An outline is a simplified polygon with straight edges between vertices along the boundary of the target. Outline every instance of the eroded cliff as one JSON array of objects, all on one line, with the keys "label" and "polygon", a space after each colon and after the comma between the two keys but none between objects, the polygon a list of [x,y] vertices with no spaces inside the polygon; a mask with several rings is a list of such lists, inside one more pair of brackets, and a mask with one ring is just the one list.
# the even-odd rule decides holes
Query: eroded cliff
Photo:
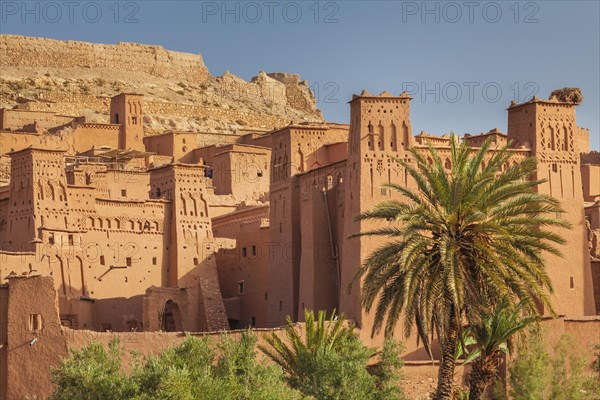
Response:
[{"label": "eroded cliff", "polygon": [[158,46],[133,43],[99,44],[0,34],[0,107],[50,111],[71,115],[85,115],[90,122],[107,122],[108,98],[123,91],[145,94],[144,122],[147,133],[159,133],[166,129],[214,132],[230,132],[238,128],[255,129],[271,129],[285,125],[290,122],[321,121],[322,117],[308,84],[295,74],[261,72],[249,82],[228,72],[216,78],[210,74],[200,55],[170,51]]}]

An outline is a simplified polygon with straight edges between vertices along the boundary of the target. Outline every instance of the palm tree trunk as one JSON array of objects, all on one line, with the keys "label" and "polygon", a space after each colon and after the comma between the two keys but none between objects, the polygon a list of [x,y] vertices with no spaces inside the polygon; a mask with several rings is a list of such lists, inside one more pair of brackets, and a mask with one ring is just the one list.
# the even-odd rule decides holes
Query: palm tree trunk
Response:
[{"label": "palm tree trunk", "polygon": [[479,358],[473,364],[469,379],[469,400],[480,400],[484,398],[484,395],[488,387],[496,374],[497,366],[497,361],[493,354],[488,356]]},{"label": "palm tree trunk", "polygon": [[438,384],[434,400],[451,400],[452,398],[454,373],[455,367],[455,354],[458,337],[458,330],[454,308],[453,306],[450,311],[448,330],[445,332],[445,336],[441,344],[442,346],[442,355],[438,373]]}]

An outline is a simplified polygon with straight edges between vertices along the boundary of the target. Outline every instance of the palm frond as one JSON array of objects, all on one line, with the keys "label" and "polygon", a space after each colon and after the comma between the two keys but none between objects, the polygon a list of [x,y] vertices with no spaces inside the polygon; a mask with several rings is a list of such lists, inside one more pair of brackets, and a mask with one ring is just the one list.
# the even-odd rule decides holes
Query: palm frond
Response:
[{"label": "palm frond", "polygon": [[452,322],[462,328],[463,319],[474,324],[482,311],[504,300],[518,312],[527,314],[526,322],[535,317],[540,302],[553,312],[550,296],[552,284],[545,268],[544,259],[547,254],[559,255],[565,241],[557,230],[571,227],[560,215],[564,212],[559,201],[536,190],[545,181],[532,179],[537,167],[535,158],[529,158],[515,162],[509,145],[493,149],[490,139],[475,151],[452,135],[450,141],[450,170],[437,149],[430,144],[427,150],[410,148],[410,160],[391,157],[403,167],[411,178],[410,188],[394,182],[383,185],[399,196],[400,200],[387,200],[356,216],[357,221],[372,221],[374,228],[358,232],[351,237],[366,239],[370,237],[388,240],[366,258],[349,287],[361,282],[361,303],[367,312],[374,312],[373,334],[383,329],[388,336],[403,319],[405,334],[410,335],[414,327],[428,352],[432,335],[443,336]]}]

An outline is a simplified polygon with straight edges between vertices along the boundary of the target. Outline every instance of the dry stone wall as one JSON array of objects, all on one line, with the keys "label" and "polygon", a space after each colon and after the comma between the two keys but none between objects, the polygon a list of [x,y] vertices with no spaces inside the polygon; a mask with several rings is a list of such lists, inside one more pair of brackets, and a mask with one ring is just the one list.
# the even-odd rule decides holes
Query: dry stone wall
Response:
[{"label": "dry stone wall", "polygon": [[106,68],[118,71],[127,71],[142,72],[159,77],[189,81],[203,82],[208,80],[210,75],[200,55],[169,51],[160,46],[121,42],[113,45],[97,44],[75,41],[66,41],[11,35],[0,35],[0,65],[19,67],[27,67],[31,66],[67,69],[76,68]]},{"label": "dry stone wall", "polygon": [[[161,101],[145,100],[143,109],[147,120],[155,117],[174,118],[204,118],[216,120],[235,121],[243,122],[245,126],[250,126],[255,128],[272,129],[283,126],[290,122],[287,118],[274,115],[268,115],[234,109],[226,109],[214,106],[209,106],[189,104],[179,104]],[[18,105],[16,109],[35,111],[51,111],[59,114],[78,115],[82,104],[90,108],[108,111],[110,104],[110,98],[78,94],[46,93],[43,99],[48,101],[29,102]]]}]

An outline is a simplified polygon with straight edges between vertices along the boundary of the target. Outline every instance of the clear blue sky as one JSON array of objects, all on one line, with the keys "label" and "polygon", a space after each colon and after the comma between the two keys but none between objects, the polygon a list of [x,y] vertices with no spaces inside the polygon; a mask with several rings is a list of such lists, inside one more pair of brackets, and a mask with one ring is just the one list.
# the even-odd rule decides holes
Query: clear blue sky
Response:
[{"label": "clear blue sky", "polygon": [[413,92],[412,113],[413,130],[441,134],[453,131],[457,133],[476,133],[496,127],[506,131],[506,108],[512,100],[522,101],[535,93],[545,99],[553,88],[575,86],[583,88],[584,101],[578,110],[578,124],[590,128],[592,148],[600,149],[600,58],[599,1],[594,1],[477,2],[347,1],[328,2],[302,1],[285,1],[227,2],[224,9],[223,2],[165,1],[118,2],[118,14],[113,1],[75,1],[73,6],[65,6],[62,0],[54,2],[26,2],[1,0],[0,32],[104,43],[124,41],[161,45],[168,49],[202,54],[212,75],[221,75],[226,69],[248,80],[260,70],[298,73],[317,89],[319,104],[326,120],[348,122],[348,100],[364,88],[375,94],[387,89],[396,95],[406,88]]}]

